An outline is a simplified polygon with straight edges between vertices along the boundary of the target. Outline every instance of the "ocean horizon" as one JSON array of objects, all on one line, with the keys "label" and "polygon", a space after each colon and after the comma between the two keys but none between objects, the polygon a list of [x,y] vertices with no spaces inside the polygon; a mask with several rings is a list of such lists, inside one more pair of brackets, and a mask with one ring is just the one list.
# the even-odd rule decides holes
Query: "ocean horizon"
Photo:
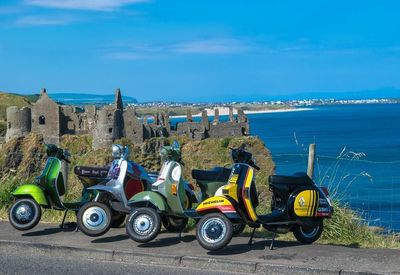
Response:
[{"label": "ocean horizon", "polygon": [[[307,110],[295,112],[280,112],[248,114],[251,135],[259,136],[271,152],[272,158],[276,165],[276,174],[290,175],[296,172],[307,172],[308,146],[312,143],[316,143],[316,158],[314,180],[317,184],[329,187],[331,194],[335,199],[357,211],[369,225],[382,227],[389,231],[400,231],[400,125],[397,121],[400,117],[400,104],[359,104],[353,105],[309,106]],[[171,119],[172,124],[186,119],[181,117]],[[227,121],[229,116],[220,116],[220,121]],[[194,117],[194,121],[200,121],[200,117]]]}]

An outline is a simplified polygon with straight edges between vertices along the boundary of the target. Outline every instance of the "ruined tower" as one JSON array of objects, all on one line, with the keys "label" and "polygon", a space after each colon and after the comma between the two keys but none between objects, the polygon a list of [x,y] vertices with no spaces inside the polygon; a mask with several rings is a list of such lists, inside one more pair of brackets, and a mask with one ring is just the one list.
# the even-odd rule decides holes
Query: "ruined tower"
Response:
[{"label": "ruined tower", "polygon": [[124,123],[123,132],[123,136],[131,140],[135,143],[139,143],[144,141],[144,123],[142,124],[136,116],[136,113],[133,107],[128,107],[123,113],[123,119]]},{"label": "ruined tower", "polygon": [[106,106],[103,108],[97,111],[97,116],[96,125],[93,132],[93,149],[105,148],[111,146],[114,140],[121,138],[123,135],[124,122],[123,121],[123,104],[120,89],[117,89],[115,93],[115,101],[113,105]]},{"label": "ruined tower", "polygon": [[47,143],[59,144],[60,134],[61,136],[60,125],[61,121],[60,120],[60,106],[47,95],[46,89],[42,89],[41,92],[40,97],[35,104],[32,109],[32,131],[43,135],[44,141]]},{"label": "ruined tower", "polygon": [[31,129],[31,109],[28,107],[24,107],[20,109],[16,106],[8,107],[6,111],[7,123],[6,142],[12,139],[25,136],[30,133]]}]

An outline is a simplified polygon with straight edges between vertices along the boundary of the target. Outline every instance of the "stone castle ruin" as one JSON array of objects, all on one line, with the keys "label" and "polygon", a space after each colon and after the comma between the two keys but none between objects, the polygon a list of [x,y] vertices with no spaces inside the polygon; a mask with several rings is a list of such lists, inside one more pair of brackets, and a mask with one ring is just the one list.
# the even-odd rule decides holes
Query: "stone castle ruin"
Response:
[{"label": "stone castle ruin", "polygon": [[215,109],[214,120],[210,122],[206,111],[202,111],[201,122],[195,122],[188,108],[186,121],[171,125],[168,113],[164,112],[157,112],[150,123],[147,117],[139,119],[136,114],[134,107],[130,106],[124,108],[120,89],[116,90],[114,103],[100,108],[93,106],[78,107],[69,105],[60,105],[49,97],[45,89],[42,89],[39,100],[31,107],[26,107],[19,109],[15,106],[7,108],[7,123],[6,142],[14,138],[22,137],[31,132],[42,134],[45,142],[58,144],[62,135],[68,134],[81,135],[85,134],[93,136],[93,149],[109,147],[117,139],[124,137],[138,143],[153,137],[166,137],[176,135],[184,135],[194,140],[200,140],[212,137],[249,136],[249,124],[248,119],[242,110],[238,110],[237,116],[234,116],[232,107],[229,113],[229,121],[223,122],[219,121],[219,111]]}]

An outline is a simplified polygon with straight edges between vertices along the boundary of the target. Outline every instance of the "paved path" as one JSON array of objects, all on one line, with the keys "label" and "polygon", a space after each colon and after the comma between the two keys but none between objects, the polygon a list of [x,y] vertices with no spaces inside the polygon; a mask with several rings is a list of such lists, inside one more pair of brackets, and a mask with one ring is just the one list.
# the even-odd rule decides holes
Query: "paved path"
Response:
[{"label": "paved path", "polygon": [[[209,270],[204,270],[156,265],[133,264],[116,262],[80,259],[72,259],[62,260],[48,256],[38,256],[34,255],[28,256],[23,256],[10,253],[2,253],[0,256],[0,274],[18,274],[22,275],[43,274],[66,274],[70,275],[74,274],[78,275],[101,274],[119,274],[164,275],[184,275],[188,274],[193,275],[210,275]],[[233,273],[223,272],[216,272],[217,275],[228,275]]]},{"label": "paved path", "polygon": [[[0,253],[12,253],[20,255],[36,253],[51,253],[51,256],[67,258],[81,257],[86,255],[93,260],[103,256],[105,260],[142,263],[148,261],[152,263],[211,270],[216,271],[231,271],[247,273],[311,273],[344,274],[348,272],[366,272],[380,274],[388,273],[393,274],[400,274],[400,250],[384,249],[363,249],[329,245],[303,245],[296,242],[276,241],[274,250],[268,250],[270,240],[260,239],[255,238],[255,244],[251,247],[247,246],[248,237],[237,237],[223,250],[216,252],[210,252],[200,247],[192,233],[186,233],[179,239],[176,234],[162,233],[152,242],[145,244],[138,244],[129,239],[125,232],[125,228],[111,229],[106,235],[96,238],[91,238],[79,232],[59,229],[57,224],[41,224],[28,232],[21,232],[14,229],[6,221],[0,221]],[[56,247],[63,247],[65,252],[59,252]],[[101,255],[94,252],[98,251],[105,251]],[[68,253],[65,257],[64,253]]]}]

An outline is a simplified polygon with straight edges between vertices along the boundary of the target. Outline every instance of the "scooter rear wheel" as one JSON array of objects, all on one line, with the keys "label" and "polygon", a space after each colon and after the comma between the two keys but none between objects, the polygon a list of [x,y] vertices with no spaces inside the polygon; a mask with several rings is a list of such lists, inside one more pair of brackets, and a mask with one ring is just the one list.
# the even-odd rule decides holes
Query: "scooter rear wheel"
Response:
[{"label": "scooter rear wheel", "polygon": [[135,241],[141,243],[145,243],[149,242],[155,238],[159,234],[161,226],[161,218],[159,214],[154,209],[150,208],[139,208],[132,211],[128,217],[128,221],[126,223],[126,231],[130,238]]},{"label": "scooter rear wheel", "polygon": [[117,211],[112,211],[112,215],[111,228],[120,228],[125,221],[126,217],[126,214],[115,212]]},{"label": "scooter rear wheel", "polygon": [[213,251],[221,249],[227,245],[231,241],[233,234],[233,226],[230,220],[226,216],[221,213],[210,213],[201,218],[199,222],[196,227],[196,237],[200,245],[204,248],[208,250],[213,250]]},{"label": "scooter rear wheel", "polygon": [[111,216],[111,212],[110,208],[106,205],[102,203],[96,202],[88,202],[79,209],[77,216],[77,221],[79,229],[86,235],[93,237],[95,237],[103,235],[110,229],[112,217]]},{"label": "scooter rear wheel", "polygon": [[41,218],[41,208],[38,203],[34,200],[30,198],[22,198],[16,200],[12,206],[10,207],[8,215],[10,223],[15,229],[23,231],[31,229],[36,226],[39,222]]},{"label": "scooter rear wheel", "polygon": [[188,222],[188,219],[186,218],[173,217],[169,216],[164,216],[162,220],[163,225],[167,231],[172,232],[181,232],[185,229]]},{"label": "scooter rear wheel", "polygon": [[306,244],[310,244],[318,240],[320,237],[323,231],[323,224],[321,221],[321,223],[313,227],[304,227],[300,225],[295,225],[292,230],[293,233],[296,239],[300,242]]}]

